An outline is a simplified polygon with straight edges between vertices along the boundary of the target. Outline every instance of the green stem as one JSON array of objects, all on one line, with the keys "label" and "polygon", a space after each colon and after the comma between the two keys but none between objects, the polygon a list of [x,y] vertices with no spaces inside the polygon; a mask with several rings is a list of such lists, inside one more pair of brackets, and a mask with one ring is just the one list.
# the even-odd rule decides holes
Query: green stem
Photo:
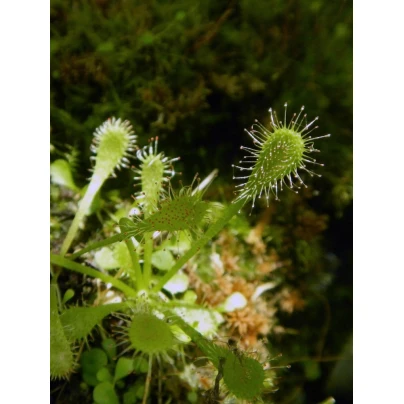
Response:
[{"label": "green stem", "polygon": [[150,384],[151,380],[152,364],[152,355],[149,355],[149,363],[147,376],[146,378],[145,389],[143,397],[142,404],[146,404],[149,393]]},{"label": "green stem", "polygon": [[170,317],[174,322],[174,324],[178,325],[193,341],[209,360],[213,363],[216,368],[218,368],[222,349],[206,338],[191,326],[184,321],[181,317],[175,315]]},{"label": "green stem", "polygon": [[[61,312],[63,308],[63,306],[62,299],[60,290],[57,281],[57,277],[59,276],[53,276],[51,280],[51,288],[52,286],[55,288],[58,302],[58,307]],[[59,275],[60,271],[56,274]]]},{"label": "green stem", "polygon": [[147,289],[148,290],[150,283],[151,275],[151,271],[152,265],[151,260],[153,249],[153,233],[145,233],[144,239],[145,237],[144,256],[143,272],[144,278],[144,283]]},{"label": "green stem", "polygon": [[128,237],[128,236],[122,233],[120,233],[103,240],[90,244],[86,247],[79,251],[70,255],[69,258],[73,260],[82,255],[90,251],[121,241]]},{"label": "green stem", "polygon": [[236,202],[231,204],[225,211],[222,217],[219,218],[215,223],[211,225],[202,237],[197,240],[192,246],[174,265],[159,281],[153,288],[152,291],[156,293],[160,291],[164,286],[181,268],[191,258],[220,231],[222,230],[227,223],[231,220],[233,216],[237,214],[244,204],[245,202],[244,200],[240,200]]},{"label": "green stem", "polygon": [[51,254],[50,259],[51,263],[91,277],[98,278],[102,280],[103,282],[112,284],[116,288],[120,290],[126,294],[126,296],[136,297],[137,295],[136,291],[124,283],[117,279],[113,277],[85,266],[69,260],[64,257],[55,254]]},{"label": "green stem", "polygon": [[78,209],[64,241],[62,245],[61,252],[62,256],[66,255],[75,237],[84,218],[87,214],[90,208],[94,198],[97,193],[105,180],[104,180],[98,176],[93,176],[87,188],[86,192],[84,196],[80,201]]},{"label": "green stem", "polygon": [[131,239],[126,239],[125,242],[127,246],[131,259],[133,268],[135,272],[135,279],[133,279],[136,285],[138,290],[145,290],[145,284],[140,266],[139,262],[139,258],[137,252],[133,243]]}]

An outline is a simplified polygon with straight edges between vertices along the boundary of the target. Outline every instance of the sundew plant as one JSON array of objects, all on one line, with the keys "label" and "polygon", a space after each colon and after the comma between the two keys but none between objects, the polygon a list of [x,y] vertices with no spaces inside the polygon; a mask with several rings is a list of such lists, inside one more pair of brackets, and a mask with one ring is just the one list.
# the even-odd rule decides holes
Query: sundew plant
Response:
[{"label": "sundew plant", "polygon": [[[314,141],[331,135],[313,136],[317,119],[308,120],[303,108],[288,119],[286,103],[282,120],[270,109],[270,126],[266,127],[257,121],[246,132],[253,143],[240,149],[246,154],[233,167],[236,199],[225,205],[205,199],[206,190],[217,175],[215,171],[201,181],[197,175],[192,183],[177,188],[175,184],[175,163],[179,157],[168,157],[162,152],[157,138],[151,139],[148,145],[140,148],[130,122],[113,118],[108,120],[95,131],[92,150],[94,166],[91,178],[80,200],[74,217],[59,250],[51,253],[50,319],[51,323],[51,347],[50,370],[52,379],[70,379],[80,374],[83,388],[90,389],[93,401],[100,404],[109,403],[155,402],[152,396],[166,397],[173,393],[163,391],[166,374],[177,373],[188,384],[187,402],[262,402],[264,394],[281,388],[264,339],[259,350],[244,349],[244,344],[220,340],[218,336],[224,313],[235,313],[246,306],[246,297],[239,291],[232,292],[227,299],[214,308],[203,303],[189,287],[189,280],[194,276],[192,263],[200,253],[241,211],[246,204],[252,210],[260,198],[267,204],[278,203],[280,194],[286,187],[295,192],[306,185],[304,178],[312,175],[320,176],[316,166],[322,166],[314,156],[319,152]],[[121,203],[115,212],[110,212],[111,221],[102,232],[84,244],[78,236],[86,231],[86,217],[90,215],[102,186],[108,178],[117,175],[117,170],[134,166],[133,184],[138,188],[130,202]],[[96,281],[95,298],[88,299],[79,305],[70,303],[75,293],[70,288],[61,293],[60,278],[64,268]],[[71,172],[58,160],[51,169],[58,183],[76,190]],[[258,302],[261,294],[272,286],[267,283],[256,290],[250,299]],[[100,334],[101,342],[93,346],[94,336]],[[112,327],[105,327],[105,318],[111,319]],[[168,402],[181,402],[173,395]],[[243,329],[239,326],[238,335],[243,339]],[[158,394],[154,394],[152,386],[156,386]],[[197,361],[204,362],[200,367],[196,366]]]}]

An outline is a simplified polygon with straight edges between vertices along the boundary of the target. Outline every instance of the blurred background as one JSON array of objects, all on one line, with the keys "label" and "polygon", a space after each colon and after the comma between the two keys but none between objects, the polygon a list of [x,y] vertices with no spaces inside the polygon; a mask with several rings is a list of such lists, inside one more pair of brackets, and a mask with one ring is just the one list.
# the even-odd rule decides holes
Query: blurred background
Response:
[{"label": "blurred background", "polygon": [[[150,137],[159,136],[159,149],[170,157],[182,156],[176,167],[187,185],[198,171],[202,178],[217,167],[219,175],[212,190],[214,200],[232,200],[235,184],[231,164],[238,162],[242,156],[240,145],[252,146],[244,131],[258,118],[265,126],[269,121],[268,108],[273,107],[281,117],[288,102],[288,119],[304,105],[309,119],[320,116],[317,136],[332,133],[331,138],[317,141],[316,145],[321,151],[318,160],[326,164],[316,170],[323,178],[307,178],[308,190],[296,195],[288,191],[281,193],[281,203],[272,201],[268,223],[273,230],[268,241],[282,258],[291,262],[283,280],[292,292],[285,299],[285,310],[279,312],[280,323],[291,332],[273,338],[272,343],[283,355],[283,361],[293,366],[283,375],[279,390],[274,399],[280,403],[317,403],[331,395],[340,403],[352,403],[352,79],[352,3],[344,0],[283,1],[279,0],[202,1],[188,0],[177,1],[93,0],[85,1],[51,0],[51,143],[59,153],[75,151],[75,178],[79,186],[85,185],[90,169],[90,146],[94,130],[109,117],[114,116],[130,120],[138,137],[138,145],[144,145]],[[133,173],[126,169],[118,179],[122,197],[128,197],[133,191]],[[253,226],[266,212],[264,205],[254,210],[249,218]],[[50,160],[59,158],[54,152]]]}]

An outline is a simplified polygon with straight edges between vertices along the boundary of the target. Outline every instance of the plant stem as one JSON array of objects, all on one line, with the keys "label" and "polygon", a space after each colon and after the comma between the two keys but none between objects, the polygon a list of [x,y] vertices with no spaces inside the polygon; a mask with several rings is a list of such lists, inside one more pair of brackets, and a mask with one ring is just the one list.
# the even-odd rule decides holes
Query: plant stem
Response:
[{"label": "plant stem", "polygon": [[147,290],[149,290],[150,281],[151,275],[151,266],[152,268],[151,258],[153,250],[153,233],[145,233],[144,240],[145,238],[144,254],[144,258],[143,256],[144,261],[143,268],[144,283],[146,287]]},{"label": "plant stem", "polygon": [[[57,281],[57,276],[53,276],[51,280],[51,287],[53,286],[55,289],[58,302],[58,308],[60,312],[63,310],[63,306],[61,294]],[[59,275],[59,274],[60,273],[56,274]]]},{"label": "plant stem", "polygon": [[87,188],[86,192],[84,196],[80,201],[78,209],[64,241],[62,245],[61,251],[61,255],[64,256],[69,249],[79,229],[79,227],[89,210],[93,200],[95,196],[101,187],[104,181],[97,176],[93,176]]},{"label": "plant stem", "polygon": [[146,378],[145,389],[143,397],[142,404],[146,404],[147,402],[151,378],[152,364],[152,355],[149,355],[149,363],[147,376]]},{"label": "plant stem", "polygon": [[137,293],[135,290],[124,283],[108,275],[72,261],[61,256],[53,254],[51,254],[50,259],[51,263],[91,277],[98,278],[102,280],[103,282],[112,284],[116,288],[124,292],[127,296],[136,297]]},{"label": "plant stem", "polygon": [[202,336],[199,332],[184,321],[181,317],[175,315],[170,318],[175,322],[173,323],[177,325],[181,328],[184,333],[188,335],[209,360],[213,363],[213,365],[217,368],[219,367],[221,348],[216,345],[211,341]]},{"label": "plant stem", "polygon": [[120,233],[103,240],[93,243],[82,249],[77,252],[70,255],[69,258],[73,260],[82,255],[86,253],[95,249],[99,248],[112,244],[116,242],[122,241],[126,238],[128,238],[128,236],[122,233]]},{"label": "plant stem", "polygon": [[240,200],[234,203],[233,203],[227,208],[222,216],[215,223],[211,225],[202,237],[197,240],[191,247],[174,265],[159,281],[153,288],[152,291],[156,293],[160,291],[164,286],[178,271],[187,261],[191,258],[206,244],[231,220],[233,216],[237,214],[244,204],[245,202],[244,200]]},{"label": "plant stem", "polygon": [[145,284],[142,272],[140,267],[138,254],[133,243],[131,239],[126,239],[125,242],[129,251],[130,257],[131,255],[132,265],[135,272],[135,279],[134,279],[136,286],[138,290],[144,290],[145,288]]}]

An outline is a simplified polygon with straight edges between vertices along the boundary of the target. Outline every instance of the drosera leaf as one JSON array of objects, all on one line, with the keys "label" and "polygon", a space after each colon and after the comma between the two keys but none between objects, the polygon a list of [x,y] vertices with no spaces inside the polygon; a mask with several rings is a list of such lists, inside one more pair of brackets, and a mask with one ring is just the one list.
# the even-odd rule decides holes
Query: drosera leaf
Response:
[{"label": "drosera leaf", "polygon": [[50,373],[52,379],[67,378],[73,370],[74,362],[73,354],[68,339],[67,339],[59,316],[57,304],[56,286],[51,284],[50,289],[50,356]]},{"label": "drosera leaf", "polygon": [[168,350],[172,349],[176,342],[170,327],[167,322],[157,317],[153,314],[145,313],[139,313],[132,316],[131,323],[128,332],[129,340],[133,349],[138,350],[146,354],[153,355],[165,354]]},{"label": "drosera leaf", "polygon": [[168,239],[163,242],[162,247],[163,248],[167,250],[172,251],[174,255],[178,255],[177,254],[181,255],[185,252],[189,250],[191,247],[191,236],[188,231],[181,231],[176,233],[175,237]]},{"label": "drosera leaf", "polygon": [[97,385],[94,389],[93,394],[93,398],[96,404],[119,404],[119,400],[114,388],[114,387],[110,382],[106,381]]},{"label": "drosera leaf", "polygon": [[160,210],[151,216],[138,227],[142,232],[159,231],[165,231],[172,232],[184,230],[189,230],[197,232],[200,225],[209,207],[208,203],[201,200],[198,195],[193,196],[193,195],[182,194],[171,200],[166,200],[162,205]]},{"label": "drosera leaf", "polygon": [[181,231],[188,231],[194,235],[201,236],[203,233],[202,229],[204,226],[205,222],[209,220],[212,212],[210,204],[202,199],[203,193],[196,188],[193,191],[192,186],[184,186],[177,194],[170,186],[167,198],[160,202],[159,209],[150,215],[145,215],[144,219],[134,215],[134,223],[125,219],[121,219],[120,223],[121,231],[129,237],[140,237],[144,239],[145,235],[149,233],[160,232],[166,232],[175,234]]},{"label": "drosera leaf", "polygon": [[116,365],[114,379],[114,384],[119,380],[127,376],[134,371],[134,363],[133,359],[130,358],[120,357]]},{"label": "drosera leaf", "polygon": [[182,267],[191,258],[215,236],[244,205],[244,200],[240,200],[230,205],[228,209],[224,210],[223,214],[219,220],[211,224],[202,237],[193,242],[191,247],[182,257],[177,260],[175,265],[164,275],[152,289],[153,292],[159,292],[163,288],[167,281],[171,279]]},{"label": "drosera leaf", "polygon": [[68,309],[61,314],[60,319],[63,325],[65,334],[68,340],[71,341],[79,340],[87,337],[91,331],[103,318],[112,313],[127,307],[126,303],[118,303],[114,304],[92,307],[72,307]]},{"label": "drosera leaf", "polygon": [[169,158],[165,156],[163,152],[158,153],[158,137],[150,139],[149,144],[136,152],[137,159],[141,162],[140,167],[134,171],[137,175],[134,179],[140,181],[142,191],[137,194],[136,200],[142,207],[142,209],[147,217],[155,212],[157,208],[158,202],[165,192],[163,184],[169,182],[172,177],[176,174],[172,164],[180,158]]},{"label": "drosera leaf", "polygon": [[242,400],[254,401],[259,398],[264,388],[265,373],[263,367],[257,360],[252,358],[241,352],[237,354],[233,351],[229,349],[215,344],[211,341],[207,339],[193,327],[179,317],[173,316],[175,322],[195,343],[203,353],[212,363],[218,370],[222,369],[224,383],[231,395]]},{"label": "drosera leaf", "polygon": [[298,114],[294,114],[287,124],[287,103],[285,103],[284,121],[279,121],[275,112],[270,108],[270,128],[264,126],[256,120],[250,129],[246,131],[253,141],[254,147],[240,147],[248,153],[239,164],[232,166],[241,172],[239,176],[232,178],[246,181],[236,186],[238,195],[235,201],[243,200],[247,201],[251,200],[254,208],[256,199],[264,197],[268,205],[271,194],[278,200],[278,193],[283,190],[283,185],[295,192],[303,186],[307,187],[298,173],[303,171],[312,176],[322,176],[309,169],[307,165],[318,166],[324,166],[309,154],[319,152],[314,146],[314,140],[330,137],[330,134],[314,137],[309,134],[319,126],[312,126],[318,120],[318,116],[309,123],[303,105]]},{"label": "drosera leaf", "polygon": [[64,256],[68,251],[80,227],[88,213],[97,194],[108,177],[114,174],[115,169],[128,166],[130,154],[134,149],[136,137],[133,133],[132,128],[129,122],[120,119],[110,118],[95,131],[91,150],[97,155],[94,157],[95,163],[92,176],[89,184],[87,185],[85,194],[79,203],[78,209],[61,248],[61,255]]},{"label": "drosera leaf", "polygon": [[223,369],[223,380],[230,392],[236,397],[243,400],[252,400],[260,396],[263,390],[264,386],[265,373],[261,364],[256,360],[245,355],[239,357],[229,350],[225,354],[225,359]]},{"label": "drosera leaf", "polygon": [[125,232],[130,231],[136,230],[136,226],[134,222],[131,219],[124,217],[119,220],[119,226],[121,230],[122,233],[125,234]]}]

